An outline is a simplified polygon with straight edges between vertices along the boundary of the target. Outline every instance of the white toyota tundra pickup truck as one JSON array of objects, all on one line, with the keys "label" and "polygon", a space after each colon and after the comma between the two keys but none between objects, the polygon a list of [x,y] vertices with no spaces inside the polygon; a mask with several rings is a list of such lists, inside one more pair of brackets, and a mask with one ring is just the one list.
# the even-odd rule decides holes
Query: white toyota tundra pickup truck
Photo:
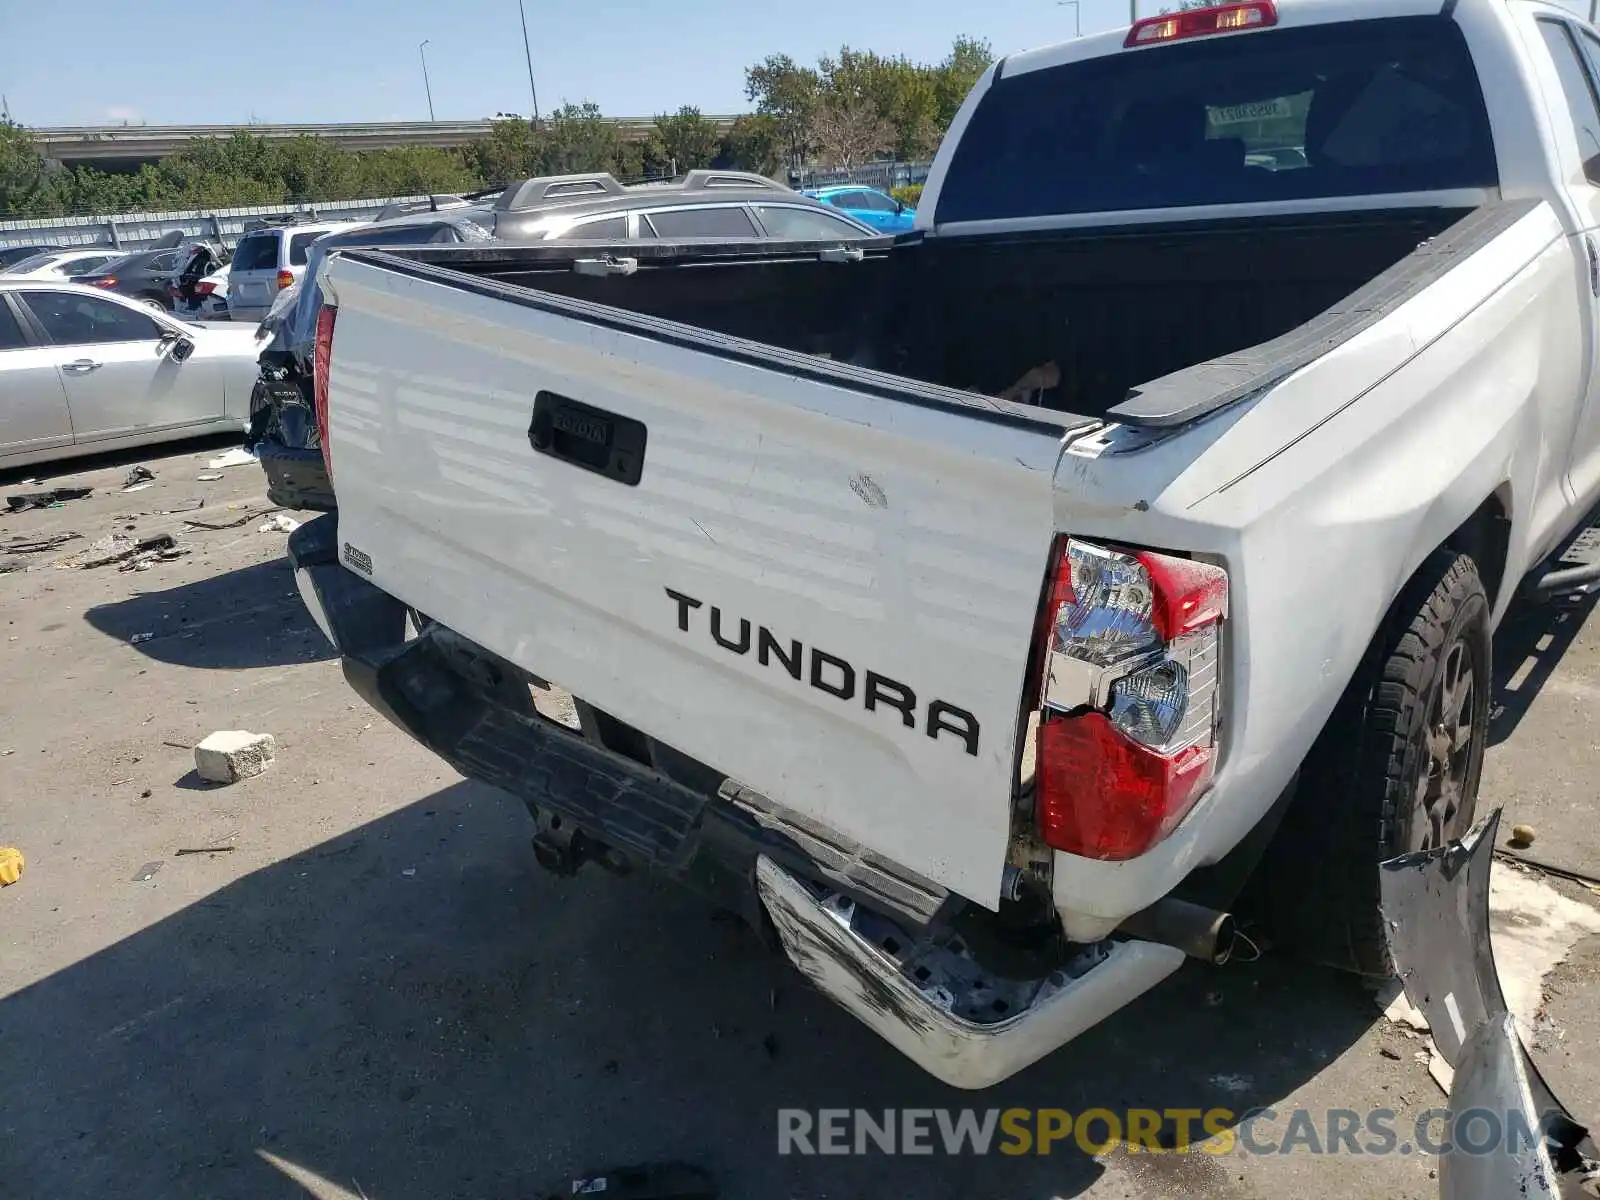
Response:
[{"label": "white toyota tundra pickup truck", "polygon": [[[1579,589],[1600,576],[1583,518],[1600,497],[1600,37],[1567,8],[1534,0],[1254,0],[1151,18],[1126,29],[1002,59],[980,80],[942,144],[911,235],[845,245],[661,241],[341,250],[321,270],[315,402],[339,509],[297,530],[289,548],[306,602],[366,699],[461,771],[527,803],[544,866],[660,870],[748,916],[817,987],[943,1081],[975,1089],[1006,1078],[1126,1005],[1192,957],[1225,957],[1237,914],[1255,912],[1271,942],[1368,974],[1390,965],[1378,905],[1380,860],[1459,837],[1473,818],[1488,721],[1492,630],[1517,595]],[[546,687],[575,696],[577,719],[553,716]]]}]

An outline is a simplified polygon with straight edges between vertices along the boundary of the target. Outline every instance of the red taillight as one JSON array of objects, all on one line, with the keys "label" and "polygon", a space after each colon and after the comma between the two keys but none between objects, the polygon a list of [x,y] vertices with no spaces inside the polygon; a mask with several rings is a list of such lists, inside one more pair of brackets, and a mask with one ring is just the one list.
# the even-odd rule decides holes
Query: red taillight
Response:
[{"label": "red taillight", "polygon": [[1117,862],[1142,855],[1173,832],[1203,794],[1215,770],[1221,625],[1227,616],[1228,580],[1222,568],[1166,555],[1103,548],[1072,539],[1058,551],[1043,621],[1044,660],[1037,754],[1037,817],[1042,839],[1056,849],[1088,858]]},{"label": "red taillight", "polygon": [[1039,821],[1044,838],[1053,847],[1088,858],[1121,862],[1139,856],[1167,837],[1187,815],[1211,774],[1212,748],[1192,747],[1169,757],[1156,753],[1120,733],[1103,713],[1091,712],[1073,718],[1046,718],[1039,731],[1038,756]]},{"label": "red taillight", "polygon": [[1250,0],[1244,3],[1234,3],[1177,12],[1142,20],[1132,26],[1125,41],[1125,48],[1173,41],[1200,36],[1262,28],[1277,25],[1278,17],[1273,0]]},{"label": "red taillight", "polygon": [[209,296],[214,292],[216,284],[205,281],[200,281],[195,286],[195,293],[199,296]]},{"label": "red taillight", "polygon": [[276,282],[279,290],[283,290],[290,287],[296,282],[293,274],[289,269],[284,269],[277,272]]},{"label": "red taillight", "polygon": [[90,281],[92,285],[96,287],[107,288],[115,286],[118,281],[116,277],[112,276],[101,276]]},{"label": "red taillight", "polygon": [[323,460],[330,479],[332,475],[329,420],[329,377],[332,343],[337,311],[334,305],[325,305],[318,311],[314,352],[314,405]]}]

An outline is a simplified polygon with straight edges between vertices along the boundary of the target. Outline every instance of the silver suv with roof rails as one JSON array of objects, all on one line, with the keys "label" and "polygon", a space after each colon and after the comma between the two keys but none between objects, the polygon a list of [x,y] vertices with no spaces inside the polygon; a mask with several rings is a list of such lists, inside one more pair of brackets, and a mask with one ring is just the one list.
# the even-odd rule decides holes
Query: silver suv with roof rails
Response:
[{"label": "silver suv with roof rails", "polygon": [[509,240],[572,239],[588,240],[613,239],[769,238],[781,240],[851,239],[878,236],[877,231],[763,176],[751,172],[696,170],[675,181],[623,185],[607,172],[530,179],[507,187],[493,205],[490,225],[496,238]]}]

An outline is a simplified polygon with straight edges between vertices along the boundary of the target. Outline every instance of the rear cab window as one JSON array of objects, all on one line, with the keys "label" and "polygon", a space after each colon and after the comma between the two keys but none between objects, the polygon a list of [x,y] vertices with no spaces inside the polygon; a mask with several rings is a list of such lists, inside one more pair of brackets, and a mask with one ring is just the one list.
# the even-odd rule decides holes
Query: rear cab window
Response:
[{"label": "rear cab window", "polygon": [[231,271],[236,272],[277,269],[280,235],[277,230],[248,234],[238,242],[232,262]]},{"label": "rear cab window", "polygon": [[1149,209],[1497,187],[1498,172],[1482,90],[1462,32],[1448,16],[1370,19],[1202,38],[1002,76],[982,99],[960,140],[936,203],[938,223]]}]

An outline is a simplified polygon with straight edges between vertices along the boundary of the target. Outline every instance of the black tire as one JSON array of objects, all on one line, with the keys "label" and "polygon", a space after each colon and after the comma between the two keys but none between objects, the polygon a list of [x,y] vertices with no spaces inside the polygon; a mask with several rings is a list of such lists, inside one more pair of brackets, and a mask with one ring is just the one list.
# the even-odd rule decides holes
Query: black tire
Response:
[{"label": "black tire", "polygon": [[1379,863],[1404,852],[1430,848],[1464,834],[1473,824],[1488,727],[1492,648],[1489,601],[1472,558],[1442,550],[1431,557],[1392,607],[1350,686],[1305,761],[1297,795],[1264,862],[1266,919],[1279,946],[1339,969],[1380,977],[1394,973],[1379,907]]}]

